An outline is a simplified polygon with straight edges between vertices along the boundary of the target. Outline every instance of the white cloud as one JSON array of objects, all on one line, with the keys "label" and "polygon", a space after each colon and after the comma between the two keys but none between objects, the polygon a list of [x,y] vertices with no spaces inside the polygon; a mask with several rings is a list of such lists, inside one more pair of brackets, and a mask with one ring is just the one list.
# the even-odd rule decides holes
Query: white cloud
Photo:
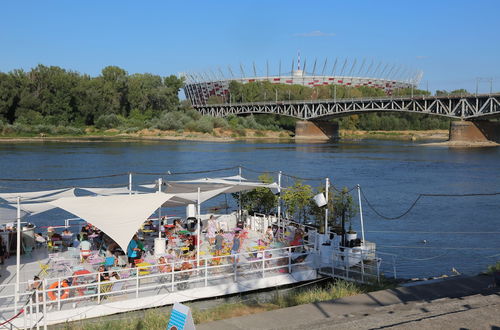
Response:
[{"label": "white cloud", "polygon": [[294,34],[294,36],[299,37],[331,37],[335,36],[335,33],[330,33],[324,32],[317,30],[313,31],[310,32]]}]

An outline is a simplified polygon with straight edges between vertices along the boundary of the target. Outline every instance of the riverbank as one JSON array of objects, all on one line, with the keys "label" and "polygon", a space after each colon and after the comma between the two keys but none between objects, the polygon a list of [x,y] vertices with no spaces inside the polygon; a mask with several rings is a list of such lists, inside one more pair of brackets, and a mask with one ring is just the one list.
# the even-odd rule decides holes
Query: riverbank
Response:
[{"label": "riverbank", "polygon": [[135,141],[133,140],[158,140],[183,141],[231,142],[241,140],[264,140],[268,139],[275,140],[288,140],[293,138],[293,133],[289,131],[256,130],[252,129],[248,129],[236,130],[220,128],[215,128],[212,133],[205,133],[189,131],[176,131],[152,129],[145,129],[132,133],[122,132],[116,129],[110,129],[103,131],[99,131],[91,129],[86,129],[85,134],[79,135],[47,135],[43,134],[35,135],[16,135],[0,136],[0,142],[90,142],[94,142],[114,140]]},{"label": "riverbank", "polygon": [[[269,290],[224,298],[197,301],[186,304],[191,308],[195,324],[203,324],[209,322],[282,309],[299,305],[353,296],[396,286],[391,282],[369,286],[356,284],[340,280],[335,281],[327,278],[304,284],[297,287],[290,287],[273,290]],[[56,326],[57,329],[81,330],[94,329],[135,329],[139,328],[154,329],[164,329],[170,316],[171,306],[154,309],[130,312],[97,319],[92,319]]]},{"label": "riverbank", "polygon": [[353,139],[378,139],[391,140],[395,139],[400,140],[409,140],[413,141],[430,140],[439,140],[444,141],[449,138],[449,130],[427,130],[423,131],[417,130],[410,130],[388,131],[375,131],[353,130],[347,130],[341,129],[339,133],[340,138]]},{"label": "riverbank", "polygon": [[[132,133],[122,132],[116,129],[111,129],[103,131],[98,131],[94,129],[86,129],[84,135],[47,135],[43,134],[35,135],[12,135],[0,136],[0,142],[38,142],[42,141],[53,142],[95,142],[113,140],[154,140],[187,141],[230,142],[241,140],[289,140],[293,139],[294,132],[283,130],[278,131],[268,130],[242,129],[237,130],[220,128],[215,128],[212,133],[206,133],[187,131],[175,131],[152,129],[145,129]],[[395,140],[410,140],[414,141],[427,140],[440,140],[445,141],[448,137],[448,130],[442,130],[418,131],[413,130],[399,131],[376,131],[344,130],[340,129],[339,134],[340,139],[372,139]]]}]

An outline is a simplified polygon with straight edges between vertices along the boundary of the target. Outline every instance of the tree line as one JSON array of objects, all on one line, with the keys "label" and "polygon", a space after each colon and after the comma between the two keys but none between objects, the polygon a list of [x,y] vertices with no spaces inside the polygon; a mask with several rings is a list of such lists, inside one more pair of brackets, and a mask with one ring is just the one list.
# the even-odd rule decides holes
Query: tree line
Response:
[{"label": "tree line", "polygon": [[100,117],[112,114],[126,118],[135,112],[150,118],[157,116],[164,111],[172,111],[178,109],[179,105],[178,91],[183,85],[182,80],[173,75],[164,77],[147,73],[130,75],[123,69],[116,66],[109,66],[104,68],[99,76],[94,77],[54,66],[39,65],[30,71],[16,70],[6,73],[0,72],[0,120],[10,124],[18,121],[35,124],[41,123],[63,125],[95,125]]},{"label": "tree line", "polygon": [[[193,109],[187,100],[181,101],[178,95],[184,83],[182,79],[172,75],[164,77],[148,73],[130,74],[118,66],[107,66],[95,77],[54,66],[39,65],[28,71],[16,70],[6,73],[0,71],[0,134],[85,134],[86,127],[93,127],[104,130],[113,128],[129,133],[144,129],[153,129],[182,131],[186,130],[213,133],[215,128],[227,128],[237,131],[239,135],[245,135],[245,129],[265,130],[294,130],[296,119],[277,115],[261,115],[242,117],[217,118],[202,116]],[[229,100],[211,96],[208,103],[265,101],[280,100],[297,100],[331,98],[382,97],[387,95],[380,89],[367,87],[325,86],[311,87],[296,85],[274,84],[267,82],[253,82],[246,84],[233,81],[229,85],[230,93]],[[436,117],[413,114],[381,114],[373,113],[337,118],[341,128],[373,130],[424,129],[447,128],[450,120]],[[395,90],[393,95],[428,94],[425,90]],[[449,92],[437,91],[442,95]]]}]

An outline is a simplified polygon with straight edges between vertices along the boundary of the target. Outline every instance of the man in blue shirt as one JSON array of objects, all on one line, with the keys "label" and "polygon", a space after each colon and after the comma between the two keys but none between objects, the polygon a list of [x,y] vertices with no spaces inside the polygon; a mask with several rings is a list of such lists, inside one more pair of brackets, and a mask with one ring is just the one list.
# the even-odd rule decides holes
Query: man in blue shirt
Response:
[{"label": "man in blue shirt", "polygon": [[137,235],[134,235],[128,246],[127,251],[128,261],[131,265],[131,267],[134,267],[136,259],[140,259],[141,249],[139,248],[139,244]]}]

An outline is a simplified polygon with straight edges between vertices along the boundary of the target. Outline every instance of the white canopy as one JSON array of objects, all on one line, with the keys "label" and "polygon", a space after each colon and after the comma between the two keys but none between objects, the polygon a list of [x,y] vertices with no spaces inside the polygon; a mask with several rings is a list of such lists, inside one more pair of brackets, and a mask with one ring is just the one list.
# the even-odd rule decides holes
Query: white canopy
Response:
[{"label": "white canopy", "polygon": [[[20,202],[20,207],[22,211],[27,213],[31,216],[40,213],[50,210],[55,208],[55,206],[47,202],[26,203],[25,203]],[[15,208],[18,206],[15,204],[8,204],[12,207]]]},{"label": "white canopy", "polygon": [[63,198],[51,202],[53,205],[63,209],[91,223],[108,235],[125,251],[130,241],[141,225],[158,207],[174,196],[172,194],[158,193],[152,193],[148,194],[129,195],[97,196]]},{"label": "white canopy", "polygon": [[[195,203],[197,203],[198,199],[198,195],[197,190],[196,192],[178,193],[163,205],[163,207],[174,206],[185,205]],[[206,191],[200,191],[200,198],[199,203],[202,203],[216,196],[225,192],[225,191],[231,187],[224,187],[220,188]]]},{"label": "white canopy", "polygon": [[210,191],[216,189],[227,188],[223,193],[233,193],[243,191],[252,190],[259,187],[268,188],[276,192],[277,192],[279,188],[277,183],[270,183],[270,184],[259,182],[253,182],[247,181],[243,178],[244,181],[234,181],[223,178],[203,178],[203,179],[179,181],[168,181],[166,191],[170,193],[181,193],[196,192],[199,186],[202,191]]},{"label": "white canopy", "polygon": [[[7,205],[3,205],[1,206],[0,207],[0,224],[15,223],[17,218],[17,209]],[[21,211],[21,217],[24,217],[27,213],[23,211]]]},{"label": "white canopy", "polygon": [[[127,194],[131,193],[131,192],[127,187],[106,188],[94,187],[81,187],[83,188],[78,188],[80,189],[88,191],[97,195],[109,196],[112,195]],[[133,191],[132,192],[133,193],[137,193]]]},{"label": "white canopy", "polygon": [[58,198],[74,196],[74,188],[66,188],[62,189],[43,191],[27,192],[7,193],[1,193],[0,198],[5,200],[9,202],[9,203],[13,203],[17,202],[17,197],[21,197],[21,201],[33,200],[34,201],[46,201],[58,199]]}]

